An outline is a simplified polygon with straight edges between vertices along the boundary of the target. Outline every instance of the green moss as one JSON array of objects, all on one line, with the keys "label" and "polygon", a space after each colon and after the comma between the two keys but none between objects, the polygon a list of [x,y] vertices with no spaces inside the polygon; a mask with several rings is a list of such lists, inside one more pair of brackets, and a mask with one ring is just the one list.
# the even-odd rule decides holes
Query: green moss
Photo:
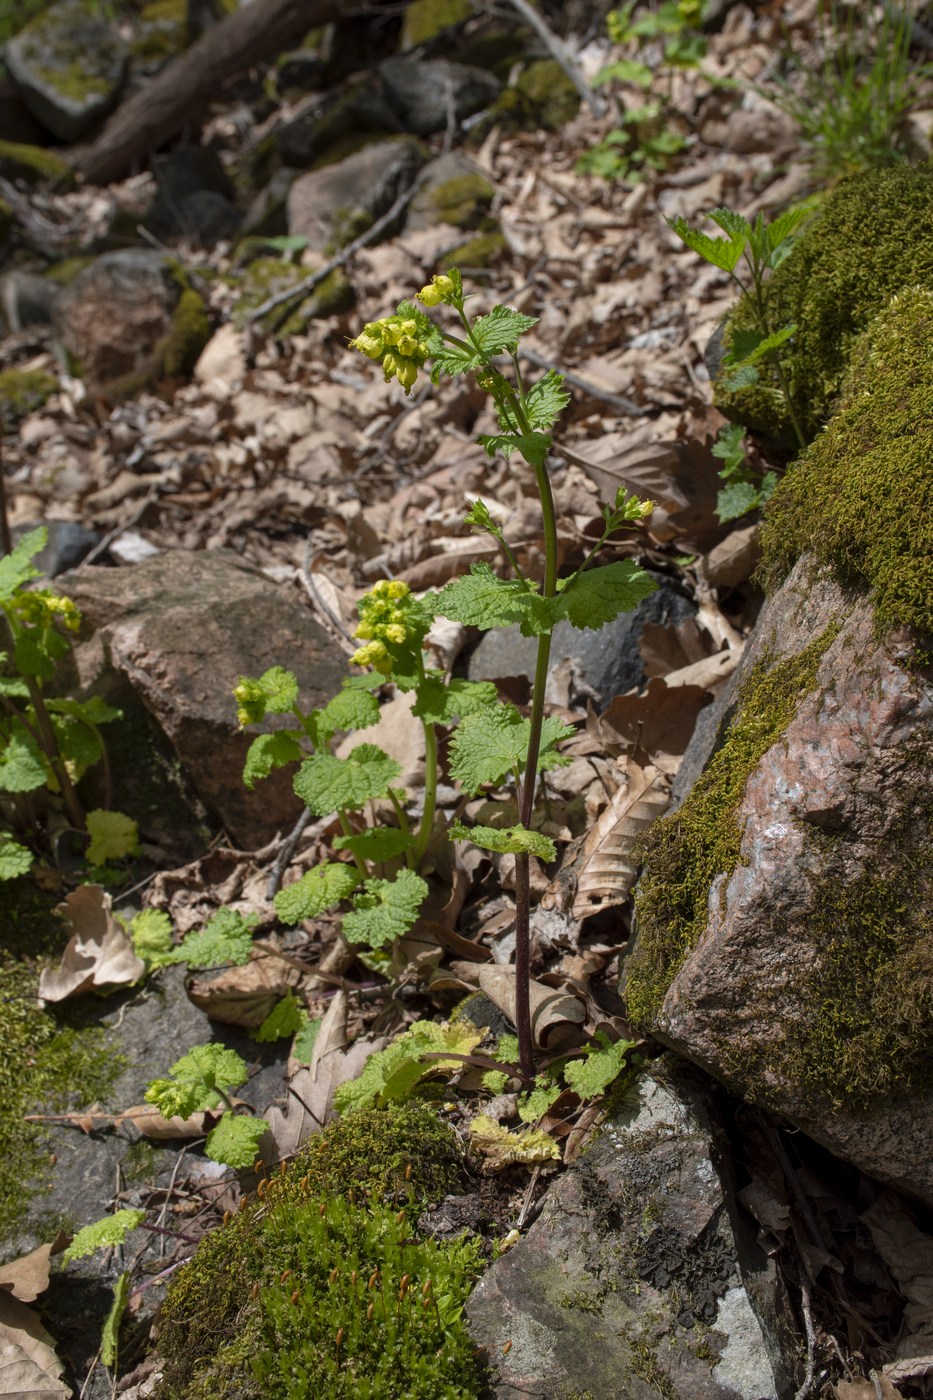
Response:
[{"label": "green moss", "polygon": [[187,287],[182,293],[174,312],[170,329],[158,352],[162,363],[164,374],[171,378],[186,375],[191,372],[202,350],[211,336],[211,325],[204,299],[194,289]]},{"label": "green moss", "polygon": [[72,177],[70,167],[60,156],[53,152],[37,146],[0,140],[0,176],[12,181],[21,180],[31,185],[48,180],[71,182]]},{"label": "green moss", "polygon": [[139,28],[132,46],[133,55],[144,61],[155,62],[170,58],[183,51],[188,45],[187,0],[155,0],[141,11],[139,18]]},{"label": "green moss", "polygon": [[4,200],[0,198],[0,244],[4,243],[10,234],[13,224],[13,211],[10,205]]},{"label": "green moss", "polygon": [[807,549],[831,566],[842,583],[869,587],[880,635],[910,627],[927,640],[918,647],[921,654],[933,645],[933,388],[933,290],[916,287],[895,298],[857,344],[838,409],[823,432],[785,476],[768,506],[762,540],[761,578],[772,588]]},{"label": "green moss", "polygon": [[559,131],[578,113],[581,99],[574,86],[555,59],[542,59],[530,63],[513,86],[502,92],[492,107],[485,122],[478,124],[473,132],[487,131],[491,125],[500,125],[506,130],[536,130]]},{"label": "green moss", "polygon": [[402,26],[401,45],[402,50],[426,43],[435,38],[445,30],[470,18],[474,12],[470,0],[412,0],[406,7]]},{"label": "green moss", "polygon": [[74,256],[62,260],[53,264],[46,269],[45,275],[61,286],[69,285],[82,271],[94,261],[94,256]]},{"label": "green moss", "polygon": [[[77,40],[54,7],[49,7],[23,28],[18,40],[41,82],[67,100],[82,104],[88,97],[105,96],[112,91],[113,84],[101,75],[101,63],[112,63],[118,52],[118,39],[102,30],[96,43],[92,62],[88,63],[88,54],[82,40]],[[91,19],[100,19],[100,8],[90,0],[86,0],[80,7]]]},{"label": "green moss", "polygon": [[429,1108],[409,1106],[362,1111],[329,1126],[302,1149],[285,1172],[264,1183],[228,1225],[204,1238],[193,1261],[178,1277],[164,1306],[160,1350],[166,1363],[158,1400],[223,1400],[304,1396],[433,1400],[438,1394],[466,1400],[478,1393],[479,1367],[458,1313],[479,1267],[475,1246],[418,1241],[413,1223],[426,1201],[443,1195],[459,1177],[457,1139]]},{"label": "green moss", "polygon": [[626,995],[630,1020],[643,1030],[651,1028],[672,980],[707,925],[710,889],[717,876],[729,877],[739,863],[742,834],[736,816],[748,779],[763,756],[780,738],[802,698],[812,689],[822,657],[839,630],[831,626],[798,655],[757,665],[740,690],[736,712],[725,739],[679,810],[654,823],[642,846],[641,857],[644,868],[636,896],[638,944],[626,967]]},{"label": "green moss", "polygon": [[55,377],[43,370],[21,370],[11,369],[0,372],[0,412],[7,427],[16,423],[41,406],[59,386]]},{"label": "green moss", "polygon": [[438,271],[444,271],[452,263],[464,269],[488,268],[498,262],[508,249],[507,241],[501,233],[481,234],[450,250],[439,262]]},{"label": "green moss", "polygon": [[[933,287],[933,165],[895,166],[847,177],[837,185],[767,285],[767,309],[772,326],[794,323],[798,329],[784,360],[791,392],[809,440],[827,419],[839,392],[855,341],[895,293],[910,285]],[[716,403],[740,422],[752,421],[743,415],[743,395],[722,397],[717,390]],[[749,300],[743,297],[731,318],[730,325],[748,328],[755,320]]]},{"label": "green moss", "polygon": [[440,183],[428,191],[428,202],[437,220],[464,229],[472,229],[480,227],[487,216],[495,194],[494,188],[486,178],[478,173],[468,173]]}]

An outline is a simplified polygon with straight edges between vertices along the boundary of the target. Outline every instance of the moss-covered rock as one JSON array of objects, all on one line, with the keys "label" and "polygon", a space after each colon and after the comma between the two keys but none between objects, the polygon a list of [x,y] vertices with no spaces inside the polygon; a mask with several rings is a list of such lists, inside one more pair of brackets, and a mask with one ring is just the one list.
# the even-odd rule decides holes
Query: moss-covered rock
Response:
[{"label": "moss-covered rock", "polygon": [[[234,321],[244,324],[250,313],[270,298],[299,284],[309,276],[309,269],[277,257],[261,256],[253,258],[243,272],[230,280],[241,289],[234,310]],[[264,323],[267,330],[285,334],[301,333],[308,320],[342,314],[351,309],[355,302],[355,292],[345,273],[337,268],[314,288],[310,294],[295,304],[285,321],[280,324],[281,308],[269,313]],[[243,240],[256,249],[269,246],[261,239]]]},{"label": "moss-covered rock", "polygon": [[95,8],[80,0],[58,0],[25,26],[6,47],[4,56],[7,70],[27,106],[48,130],[63,141],[73,142],[81,138],[113,105],[126,73],[129,54],[125,42]]},{"label": "moss-covered rock", "polygon": [[528,64],[515,83],[500,94],[485,120],[472,130],[472,139],[476,139],[493,125],[498,125],[507,130],[537,130],[558,131],[578,113],[581,99],[573,84],[556,61],[552,59],[541,59]]},{"label": "moss-covered rock", "polygon": [[401,46],[403,50],[426,43],[436,38],[446,30],[459,24],[470,18],[474,12],[470,0],[411,0],[406,7],[402,27]]},{"label": "moss-covered rock", "polygon": [[[794,323],[798,329],[783,358],[790,391],[808,441],[827,420],[837,397],[855,341],[895,293],[908,286],[933,287],[933,166],[895,166],[847,177],[837,185],[766,286],[768,322],[775,328]],[[763,366],[758,386],[732,393],[718,383],[714,402],[729,418],[793,442],[790,424],[773,372]],[[748,298],[741,299],[726,328],[751,328],[758,323]]]},{"label": "moss-covered rock", "polygon": [[154,0],[140,11],[137,33],[131,46],[135,59],[147,65],[156,65],[165,61],[183,51],[188,43],[187,0]]},{"label": "moss-covered rock", "polygon": [[444,271],[452,262],[463,269],[476,268],[487,268],[496,264],[508,252],[508,243],[504,236],[496,231],[478,235],[467,241],[452,248],[439,260],[438,271]]},{"label": "moss-covered rock", "polygon": [[438,1395],[467,1400],[479,1393],[480,1365],[458,1314],[479,1268],[476,1249],[468,1244],[441,1245],[418,1239],[414,1223],[426,1202],[447,1192],[459,1177],[459,1154],[454,1134],[425,1106],[413,1105],[353,1113],[312,1138],[285,1170],[270,1177],[227,1225],[207,1236],[170,1291],[165,1307],[159,1345],[165,1365],[157,1400],[274,1400],[294,1394],[295,1383],[320,1396],[385,1400],[434,1400]]},{"label": "moss-covered rock", "polygon": [[11,181],[19,180],[31,185],[46,181],[69,184],[72,180],[72,173],[67,163],[57,153],[38,146],[0,140],[0,175]]},{"label": "moss-covered rock", "polygon": [[774,589],[802,553],[810,550],[833,569],[843,585],[864,585],[869,589],[881,635],[908,627],[921,636],[920,648],[928,656],[933,649],[933,313],[933,286],[910,288],[893,299],[856,344],[839,404],[826,428],[784,477],[768,506],[762,537],[762,578]]},{"label": "moss-covered rock", "polygon": [[451,224],[463,229],[475,229],[480,227],[488,213],[495,195],[495,189],[483,175],[477,172],[454,177],[433,187],[429,192],[429,202],[437,221]]},{"label": "moss-covered rock", "polygon": [[0,372],[0,414],[6,427],[14,425],[45,403],[58,387],[58,382],[54,376],[43,370],[23,370],[11,369]]}]

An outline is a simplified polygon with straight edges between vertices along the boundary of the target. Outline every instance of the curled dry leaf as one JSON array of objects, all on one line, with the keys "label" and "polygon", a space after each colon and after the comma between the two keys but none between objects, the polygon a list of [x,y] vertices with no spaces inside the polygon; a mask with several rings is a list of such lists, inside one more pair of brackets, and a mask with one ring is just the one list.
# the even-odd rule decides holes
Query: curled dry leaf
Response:
[{"label": "curled dry leaf", "polygon": [[535,1164],[560,1159],[560,1150],[557,1143],[545,1131],[529,1127],[513,1133],[486,1115],[478,1115],[470,1125],[470,1144],[483,1155],[485,1168],[491,1172],[499,1171],[514,1163]]},{"label": "curled dry leaf", "polygon": [[220,1120],[221,1112],[196,1112],[184,1119],[176,1115],[166,1120],[152,1105],[143,1104],[130,1107],[114,1118],[115,1125],[129,1123],[147,1138],[166,1141],[202,1137]]},{"label": "curled dry leaf", "polygon": [[[586,1007],[578,997],[557,991],[533,979],[530,984],[530,1002],[532,1031],[535,1043],[540,1047],[558,1050],[580,1043],[579,1029],[586,1020]],[[515,1024],[515,967],[498,965],[482,965],[477,970],[477,980],[483,993]]]},{"label": "curled dry leaf", "polygon": [[54,1340],[31,1309],[4,1290],[0,1292],[0,1396],[5,1400],[57,1400],[71,1395],[71,1388],[60,1379],[64,1367],[54,1351]]},{"label": "curled dry leaf", "polygon": [[873,1380],[860,1378],[852,1381],[839,1381],[835,1387],[836,1400],[878,1400],[880,1387],[880,1400],[902,1400],[902,1394],[887,1375],[877,1374],[878,1388]]},{"label": "curled dry leaf", "polygon": [[259,1027],[280,999],[300,982],[302,975],[299,969],[279,956],[275,939],[259,940],[254,944],[249,962],[241,966],[231,967],[216,977],[194,977],[187,986],[190,1000],[213,1019],[251,1029]]},{"label": "curled dry leaf", "polygon": [[670,777],[675,774],[693,734],[698,713],[709,701],[709,695],[703,686],[670,684],[670,678],[654,677],[643,694],[632,692],[614,698],[595,722],[601,739],[607,745],[621,746],[627,752],[648,758],[653,768]]},{"label": "curled dry leaf", "polygon": [[110,897],[100,886],[84,885],[73,891],[56,909],[73,932],[57,970],[45,969],[40,976],[39,1002],[58,1002],[94,988],[119,986],[134,983],[145,975],[145,964],[135,953],[130,937],[112,915]]},{"label": "curled dry leaf", "polygon": [[42,1245],[28,1254],[0,1267],[0,1292],[5,1293],[23,1303],[32,1302],[48,1288],[50,1260],[51,1255],[61,1252],[68,1244],[68,1237],[60,1232],[53,1243]]},{"label": "curled dry leaf", "polygon": [[901,1338],[897,1345],[894,1361],[883,1369],[894,1383],[925,1387],[933,1373],[933,1238],[918,1226],[916,1219],[893,1191],[885,1191],[860,1217],[868,1228],[875,1246],[896,1281],[899,1291],[906,1301]]}]

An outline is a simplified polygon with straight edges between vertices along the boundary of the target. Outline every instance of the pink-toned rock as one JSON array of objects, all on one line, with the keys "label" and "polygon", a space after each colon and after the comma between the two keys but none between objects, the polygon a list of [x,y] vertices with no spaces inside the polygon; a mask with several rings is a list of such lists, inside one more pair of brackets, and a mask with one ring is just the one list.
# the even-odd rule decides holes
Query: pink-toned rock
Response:
[{"label": "pink-toned rock", "polygon": [[[164,828],[178,803],[176,774],[163,773],[164,809],[159,802],[160,783],[145,788],[146,811],[135,810],[133,792],[138,789],[136,770],[154,764],[166,768],[166,747],[183,779],[238,846],[253,849],[294,824],[302,805],[292,789],[290,771],[280,769],[250,792],[242,784],[243,759],[256,732],[240,733],[231,692],[241,675],[258,676],[275,664],[295,671],[305,706],[325,703],[338,688],[346,668],[343,655],[296,598],[227,551],[195,554],[180,550],[157,555],[137,565],[115,569],[87,567],[61,577],[61,590],[76,601],[83,614],[82,639],[75,649],[80,684],[111,699],[127,712],[127,720],[108,726],[107,740],[114,756],[116,805],[138,819],[144,836],[161,841],[172,837]],[[152,735],[138,739],[140,715],[132,713],[134,699],[155,723],[157,752],[153,758],[148,748]]]},{"label": "pink-toned rock", "polygon": [[[745,783],[737,815],[741,844],[738,865],[714,878],[708,892],[707,923],[671,982],[652,1026],[659,1039],[712,1072],[740,1094],[785,1116],[826,1147],[876,1177],[933,1203],[933,1085],[931,1081],[933,950],[933,686],[930,671],[910,667],[905,646],[878,643],[868,602],[845,592],[804,558],[766,606],[736,682],[742,723],[742,685],[822,637],[827,643],[812,686]],[[730,755],[728,726],[719,734],[720,763]],[[662,881],[660,908],[674,911],[679,894],[667,899]],[[644,946],[629,965],[636,984]]]}]

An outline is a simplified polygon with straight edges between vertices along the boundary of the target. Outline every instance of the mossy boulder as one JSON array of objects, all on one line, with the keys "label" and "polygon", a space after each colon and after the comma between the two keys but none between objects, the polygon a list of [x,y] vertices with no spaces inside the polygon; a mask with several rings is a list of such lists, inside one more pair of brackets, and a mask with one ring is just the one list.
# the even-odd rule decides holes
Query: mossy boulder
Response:
[{"label": "mossy boulder", "polygon": [[463,269],[484,269],[496,265],[508,252],[508,244],[503,234],[496,231],[477,235],[470,239],[454,246],[439,259],[438,270],[443,271],[452,262]]},{"label": "mossy boulder", "polygon": [[471,166],[459,155],[452,153],[435,158],[423,171],[419,190],[411,204],[407,224],[408,229],[429,228],[441,222],[466,230],[490,230],[493,224],[490,211],[495,195],[495,188],[485,175]]},{"label": "mossy boulder", "polygon": [[7,45],[3,55],[8,73],[27,106],[46,129],[62,141],[76,142],[106,115],[115,102],[127,70],[129,51],[123,40],[86,0],[60,0],[34,18]]},{"label": "mossy boulder", "polygon": [[425,44],[472,17],[474,11],[470,0],[410,0],[404,13],[400,45],[403,50]]},{"label": "mossy boulder", "polygon": [[[914,285],[933,289],[933,167],[897,165],[854,175],[839,182],[766,285],[767,314],[773,327],[795,324],[798,329],[782,358],[790,392],[808,442],[827,420],[837,398],[855,342],[896,292]],[[720,380],[715,386],[715,403],[726,416],[768,436],[795,442],[775,372],[763,367],[757,384],[747,389],[728,391]],[[726,343],[732,330],[758,324],[749,298],[741,299],[726,326]]]},{"label": "mossy boulder", "polygon": [[10,369],[0,372],[0,415],[6,428],[14,426],[30,413],[41,407],[58,387],[58,381],[54,376],[43,370]]},{"label": "mossy boulder", "polygon": [[[389,210],[402,190],[410,186],[427,157],[422,144],[410,137],[398,137],[369,143],[360,150],[335,163],[300,175],[289,188],[287,206],[289,235],[305,238],[309,252],[326,254],[352,241]],[[404,218],[403,214],[396,229],[387,228],[382,237],[389,237],[398,230]]]},{"label": "mossy boulder", "polygon": [[0,140],[0,175],[11,181],[21,181],[31,186],[46,181],[53,181],[60,184],[72,183],[72,173],[67,163],[56,153],[39,146]]},{"label": "mossy boulder", "polygon": [[[250,313],[270,298],[304,281],[309,275],[309,268],[272,256],[259,256],[250,261],[245,270],[233,278],[241,293],[234,308],[234,320],[239,324],[245,323]],[[281,334],[300,333],[309,320],[343,314],[355,305],[355,291],[343,270],[336,269],[303,298],[295,303],[285,320],[281,320],[283,307],[269,313],[264,323],[268,331],[275,330]]]},{"label": "mossy boulder", "polygon": [[481,139],[492,125],[498,125],[507,130],[533,130],[560,131],[578,112],[581,99],[573,84],[556,61],[552,59],[539,59],[528,64],[514,84],[501,93],[484,122],[472,130],[472,140]]},{"label": "mossy boulder", "polygon": [[454,1187],[461,1173],[456,1137],[428,1106],[412,1105],[353,1113],[314,1136],[287,1166],[269,1176],[228,1224],[208,1235],[171,1289],[165,1305],[159,1341],[164,1370],[156,1400],[286,1400],[299,1377],[306,1393],[331,1398],[383,1400],[472,1400],[481,1390],[481,1366],[459,1314],[480,1267],[476,1246],[465,1242],[441,1244],[419,1238],[416,1223],[422,1208]]}]

